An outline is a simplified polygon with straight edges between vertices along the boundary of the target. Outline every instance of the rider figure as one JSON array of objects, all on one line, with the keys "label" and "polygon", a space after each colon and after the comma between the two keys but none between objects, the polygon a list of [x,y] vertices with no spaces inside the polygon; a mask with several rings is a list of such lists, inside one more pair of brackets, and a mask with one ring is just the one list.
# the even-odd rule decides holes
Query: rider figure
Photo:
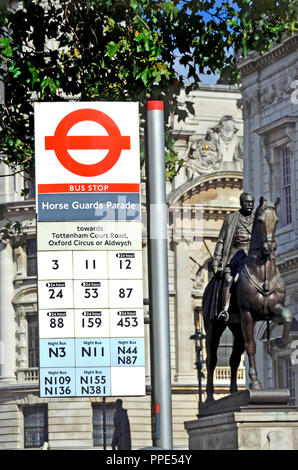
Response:
[{"label": "rider figure", "polygon": [[228,308],[229,310],[231,294],[230,289],[234,281],[236,281],[242,268],[249,249],[251,235],[254,216],[253,210],[254,204],[254,198],[252,194],[247,192],[240,195],[240,210],[229,214],[225,219],[218,238],[215,249],[212,263],[213,271],[216,276],[221,278],[221,292],[219,301],[221,305],[221,310],[217,315],[218,320],[228,321],[229,317]]}]

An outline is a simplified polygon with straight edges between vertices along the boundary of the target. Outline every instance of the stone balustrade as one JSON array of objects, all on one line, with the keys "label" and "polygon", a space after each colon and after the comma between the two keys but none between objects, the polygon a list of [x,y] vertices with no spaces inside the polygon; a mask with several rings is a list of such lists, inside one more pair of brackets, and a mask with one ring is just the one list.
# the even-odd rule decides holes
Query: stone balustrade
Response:
[{"label": "stone balustrade", "polygon": [[[26,368],[18,369],[16,373],[17,375],[17,383],[32,382],[38,382],[39,376],[39,367],[34,367],[32,368]],[[214,380],[215,385],[219,385],[224,383],[228,384],[230,380],[230,367],[219,366],[215,369]],[[239,367],[237,375],[237,380],[239,385],[245,385],[245,368]],[[207,376],[207,372],[205,368],[203,371],[206,379]]]},{"label": "stone balustrade", "polygon": [[19,369],[16,371],[17,377],[17,381],[18,383],[22,383],[26,382],[26,383],[30,382],[30,383],[34,382],[38,382],[39,376],[39,368],[35,367],[33,368],[25,368]]}]

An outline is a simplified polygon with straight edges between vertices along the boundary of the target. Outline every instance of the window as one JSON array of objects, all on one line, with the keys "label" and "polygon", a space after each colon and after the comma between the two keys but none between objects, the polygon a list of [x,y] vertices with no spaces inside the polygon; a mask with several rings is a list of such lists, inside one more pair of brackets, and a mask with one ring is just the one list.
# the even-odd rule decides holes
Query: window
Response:
[{"label": "window", "polygon": [[44,443],[48,441],[48,426],[47,405],[37,405],[35,406],[26,406],[23,408],[24,422],[24,447],[27,448],[42,447]]},{"label": "window", "polygon": [[26,242],[27,263],[27,276],[33,276],[37,275],[37,251],[36,238],[28,238]]},{"label": "window", "polygon": [[281,211],[282,219],[281,221],[283,226],[292,223],[292,214],[291,191],[291,172],[290,149],[288,146],[283,146],[280,151],[281,173],[281,200],[282,204]]},{"label": "window", "polygon": [[295,374],[290,357],[285,360],[285,386],[290,392],[290,400],[289,405],[294,405],[296,401],[296,395],[295,378]]},{"label": "window", "polygon": [[220,340],[220,343],[217,354],[218,357],[217,366],[225,367],[229,366],[229,360],[232,352],[233,340],[233,336],[230,330],[226,329],[223,334]]},{"label": "window", "polygon": [[28,329],[27,327],[28,347],[28,367],[39,367],[39,341],[38,322],[38,318],[37,314],[27,314],[27,323]]},{"label": "window", "polygon": [[295,129],[297,121],[297,116],[284,116],[255,130],[256,134],[260,136],[265,165],[262,170],[262,178],[259,178],[260,188],[260,194],[274,202],[278,196],[281,200],[278,210],[279,222],[277,228],[289,225],[293,222],[294,216],[294,201],[293,196],[295,193],[295,179],[293,176],[294,169],[291,161],[295,146]]},{"label": "window", "polygon": [[93,445],[104,447],[104,432],[105,430],[106,445],[111,446],[113,436],[114,428],[113,419],[116,408],[114,403],[102,403],[93,405]]}]

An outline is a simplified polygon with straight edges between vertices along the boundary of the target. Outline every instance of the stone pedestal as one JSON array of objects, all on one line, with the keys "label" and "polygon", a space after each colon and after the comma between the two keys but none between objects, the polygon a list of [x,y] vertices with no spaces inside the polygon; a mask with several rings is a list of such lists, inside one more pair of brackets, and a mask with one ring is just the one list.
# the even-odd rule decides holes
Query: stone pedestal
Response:
[{"label": "stone pedestal", "polygon": [[298,411],[296,407],[288,406],[288,391],[282,390],[266,390],[259,392],[252,392],[246,391],[237,393],[216,401],[210,405],[203,407],[197,420],[185,422],[185,427],[188,433],[190,450],[298,450]]}]

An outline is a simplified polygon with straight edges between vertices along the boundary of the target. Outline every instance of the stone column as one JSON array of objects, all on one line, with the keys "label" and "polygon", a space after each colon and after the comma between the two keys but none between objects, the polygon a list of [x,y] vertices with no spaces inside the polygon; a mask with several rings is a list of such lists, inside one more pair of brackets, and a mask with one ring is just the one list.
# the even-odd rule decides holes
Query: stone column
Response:
[{"label": "stone column", "polygon": [[22,306],[17,309],[16,314],[17,315],[16,330],[17,341],[16,344],[18,352],[16,355],[16,366],[21,369],[28,367],[28,360],[27,347],[28,343],[26,339],[27,338],[26,331],[26,313],[23,306]]},{"label": "stone column", "polygon": [[13,279],[14,281],[13,258],[12,249],[10,244],[1,242],[0,245],[0,348],[1,355],[0,360],[0,380],[10,382],[16,380],[15,373],[16,364],[15,359],[16,355],[15,348],[15,332],[16,328],[15,321],[15,314],[12,302],[14,291]]},{"label": "stone column", "polygon": [[174,381],[183,384],[196,384],[196,378],[194,346],[194,341],[189,339],[194,332],[194,324],[191,291],[191,282],[189,252],[189,243],[183,238],[175,242],[175,271],[176,291],[175,314],[175,319],[176,327],[175,331],[176,353],[176,372],[174,377]]}]

